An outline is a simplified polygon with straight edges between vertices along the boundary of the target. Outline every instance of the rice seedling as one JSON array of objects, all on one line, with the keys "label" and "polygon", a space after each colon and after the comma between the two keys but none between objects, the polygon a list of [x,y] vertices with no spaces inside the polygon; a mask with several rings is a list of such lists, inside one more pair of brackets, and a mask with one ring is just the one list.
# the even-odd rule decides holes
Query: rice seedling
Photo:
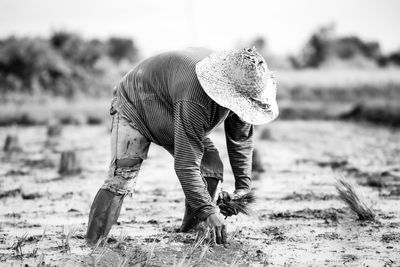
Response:
[{"label": "rice seedling", "polygon": [[42,254],[40,254],[36,261],[35,266],[39,267],[43,267],[46,266],[45,260],[45,256],[42,252]]},{"label": "rice seedling", "polygon": [[375,214],[371,208],[366,205],[364,201],[362,201],[356,192],[353,186],[345,180],[343,176],[337,179],[336,188],[337,191],[341,200],[349,207],[351,211],[357,215],[359,220],[366,221],[375,221]]},{"label": "rice seedling", "polygon": [[226,191],[222,191],[219,195],[217,202],[217,206],[219,207],[222,214],[227,217],[241,213],[248,215],[252,214],[251,207],[250,209],[250,204],[254,203],[256,199],[256,198],[253,192],[251,192],[235,198],[231,198],[231,196]]},{"label": "rice seedling", "polygon": [[[108,248],[107,244],[105,242],[105,238],[100,238],[88,256],[92,259],[92,262],[93,266],[97,266],[97,265],[100,261],[107,250]],[[98,251],[98,247],[99,248],[101,244],[105,244],[100,251]]]},{"label": "rice seedling", "polygon": [[73,236],[74,236],[78,229],[74,228],[69,229],[68,233],[65,233],[65,229],[63,226],[63,231],[61,247],[61,252],[65,252],[64,253],[68,252],[68,254],[71,250],[71,248],[70,241]]},{"label": "rice seedling", "polygon": [[35,258],[37,257],[38,249],[36,246],[32,251],[32,252],[27,254],[27,257],[30,258],[32,257]]},{"label": "rice seedling", "polygon": [[232,267],[236,267],[240,265],[240,258],[241,258],[239,254],[237,254],[233,259],[230,264],[229,266]]},{"label": "rice seedling", "polygon": [[[209,240],[209,236],[210,230],[208,226],[205,226],[203,230],[196,233],[195,241],[183,255],[179,261],[175,261],[173,265],[175,267],[179,267],[196,266],[200,264],[203,260],[206,254],[211,251],[211,244],[212,240],[213,239]],[[196,253],[200,248],[200,252],[196,258]]]},{"label": "rice seedling", "polygon": [[103,246],[103,249],[101,253],[99,254],[103,255],[107,247],[107,243],[106,243],[107,237],[102,237],[100,238],[99,238],[97,242],[93,248],[90,254],[89,255],[89,256],[93,256],[97,251],[98,248],[101,247],[102,244],[106,244]]},{"label": "rice seedling", "polygon": [[155,245],[153,245],[148,252],[140,247],[141,246],[136,246],[128,251],[127,255],[124,258],[120,266],[120,267],[129,266],[148,266],[150,265],[150,261],[153,255],[153,250],[154,252]]},{"label": "rice seedling", "polygon": [[127,233],[123,231],[121,231],[119,236],[117,237],[117,241],[114,247],[118,249],[125,250],[126,250],[127,244],[126,246],[126,242],[128,238],[128,237]]},{"label": "rice seedling", "polygon": [[198,248],[204,245],[208,245],[207,240],[208,235],[209,231],[208,231],[209,229],[206,230],[206,231],[202,233],[200,232],[199,231],[196,235],[195,241],[196,240],[190,248],[189,251],[188,255],[191,256],[193,255]]},{"label": "rice seedling", "polygon": [[16,237],[17,239],[17,241],[13,244],[11,248],[17,253],[17,256],[22,257],[23,257],[23,253],[22,248],[26,243],[28,236],[28,235],[29,234],[25,233],[20,237]]},{"label": "rice seedling", "polygon": [[150,262],[153,256],[155,247],[156,246],[156,242],[154,242],[154,243],[150,248],[148,252],[148,254],[147,259],[145,265],[146,266],[150,265]]}]

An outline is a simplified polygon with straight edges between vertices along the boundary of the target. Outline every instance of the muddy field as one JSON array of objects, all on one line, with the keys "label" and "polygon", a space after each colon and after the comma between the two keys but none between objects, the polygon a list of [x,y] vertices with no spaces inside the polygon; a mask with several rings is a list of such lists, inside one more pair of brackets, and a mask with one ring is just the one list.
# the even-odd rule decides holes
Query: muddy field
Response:
[{"label": "muddy field", "polygon": [[[125,266],[264,266],[400,266],[400,130],[353,123],[317,121],[277,121],[267,126],[258,128],[256,146],[261,154],[264,171],[252,185],[258,198],[252,217],[242,216],[227,219],[230,244],[226,247],[209,245],[201,240],[201,231],[185,234],[174,232],[181,222],[184,205],[184,197],[173,169],[173,158],[156,144],[151,147],[148,160],[144,162],[136,187],[136,191],[132,199],[126,199],[119,219],[105,245],[94,249],[87,248],[84,241],[88,213],[92,199],[106,176],[109,157],[109,133],[106,126],[69,126],[62,129],[61,136],[48,139],[46,127],[0,128],[0,145],[4,144],[7,134],[18,135],[21,151],[16,150],[8,153],[0,152],[0,265]],[[340,174],[357,186],[358,191],[377,214],[377,220],[373,222],[360,222],[339,198],[334,186]],[[71,175],[60,175],[58,171],[61,151],[75,150],[80,160],[82,172]],[[225,181],[221,187],[227,191],[233,191],[233,179],[224,145],[223,129],[218,129],[211,137],[220,149],[225,165]]]}]

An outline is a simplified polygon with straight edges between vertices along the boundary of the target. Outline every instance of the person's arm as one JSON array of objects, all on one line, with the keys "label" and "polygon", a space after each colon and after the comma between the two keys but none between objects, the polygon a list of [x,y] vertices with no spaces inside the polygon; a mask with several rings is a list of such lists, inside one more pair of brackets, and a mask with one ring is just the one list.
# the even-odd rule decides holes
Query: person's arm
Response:
[{"label": "person's arm", "polygon": [[174,104],[174,128],[175,134],[174,157],[175,157],[174,168],[180,182],[186,198],[189,204],[194,211],[196,216],[204,221],[209,215],[219,212],[216,206],[212,201],[200,172],[200,165],[204,150],[203,139],[205,134],[205,130],[208,124],[208,120],[205,108],[196,103],[185,101],[180,101]]},{"label": "person's arm", "polygon": [[253,147],[253,125],[245,122],[240,119],[237,115],[232,112],[224,122],[226,139],[228,153],[231,166],[234,175],[235,181],[235,191],[249,191],[251,188],[251,167]]}]

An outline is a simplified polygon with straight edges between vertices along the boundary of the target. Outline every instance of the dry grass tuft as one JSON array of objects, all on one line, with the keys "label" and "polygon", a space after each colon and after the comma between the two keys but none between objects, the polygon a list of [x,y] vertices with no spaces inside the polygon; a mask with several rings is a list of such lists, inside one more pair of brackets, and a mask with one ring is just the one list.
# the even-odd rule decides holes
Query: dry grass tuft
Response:
[{"label": "dry grass tuft", "polygon": [[28,235],[29,234],[25,233],[20,237],[16,237],[17,239],[17,241],[13,244],[11,248],[17,253],[17,256],[22,257],[23,257],[23,253],[22,248],[26,243],[28,236]]},{"label": "dry grass tuft", "polygon": [[78,231],[76,230],[78,229],[74,228],[69,229],[67,233],[65,231],[65,227],[63,227],[63,233],[61,238],[61,242],[62,242],[60,246],[61,250],[61,252],[65,253],[69,253],[71,251],[71,247],[70,243],[71,239],[75,234]]},{"label": "dry grass tuft", "polygon": [[[192,244],[187,252],[182,256],[180,260],[174,262],[173,267],[177,267],[198,266],[204,260],[207,253],[211,251],[210,245],[211,246],[210,242],[208,242],[209,231],[208,227],[204,232],[198,232],[195,239],[196,241]],[[199,251],[199,253],[195,252]]]},{"label": "dry grass tuft", "polygon": [[149,250],[145,250],[139,246],[136,246],[131,249],[129,249],[126,255],[123,260],[122,264],[120,265],[121,267],[128,266],[150,266],[150,261],[153,255],[154,251],[154,246]]},{"label": "dry grass tuft", "polygon": [[352,185],[345,180],[343,176],[337,179],[336,188],[340,198],[358,217],[359,220],[366,221],[375,221],[375,214],[370,207],[369,207],[360,199],[358,195],[355,191]]}]

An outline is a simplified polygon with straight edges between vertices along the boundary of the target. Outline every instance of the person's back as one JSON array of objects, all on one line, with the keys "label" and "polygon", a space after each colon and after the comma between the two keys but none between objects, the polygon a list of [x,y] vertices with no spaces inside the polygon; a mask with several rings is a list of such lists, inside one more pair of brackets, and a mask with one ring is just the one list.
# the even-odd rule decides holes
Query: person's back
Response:
[{"label": "person's back", "polygon": [[141,133],[153,142],[163,146],[173,146],[175,136],[174,121],[176,117],[173,112],[182,105],[196,105],[205,110],[210,111],[208,116],[218,120],[210,121],[208,132],[221,122],[221,118],[228,114],[229,110],[215,104],[203,90],[197,78],[195,71],[195,67],[198,62],[213,52],[203,48],[190,48],[185,50],[170,52],[165,53],[151,57],[142,62],[127,74],[116,88],[116,97],[113,103],[113,108],[126,117],[136,125]]}]

